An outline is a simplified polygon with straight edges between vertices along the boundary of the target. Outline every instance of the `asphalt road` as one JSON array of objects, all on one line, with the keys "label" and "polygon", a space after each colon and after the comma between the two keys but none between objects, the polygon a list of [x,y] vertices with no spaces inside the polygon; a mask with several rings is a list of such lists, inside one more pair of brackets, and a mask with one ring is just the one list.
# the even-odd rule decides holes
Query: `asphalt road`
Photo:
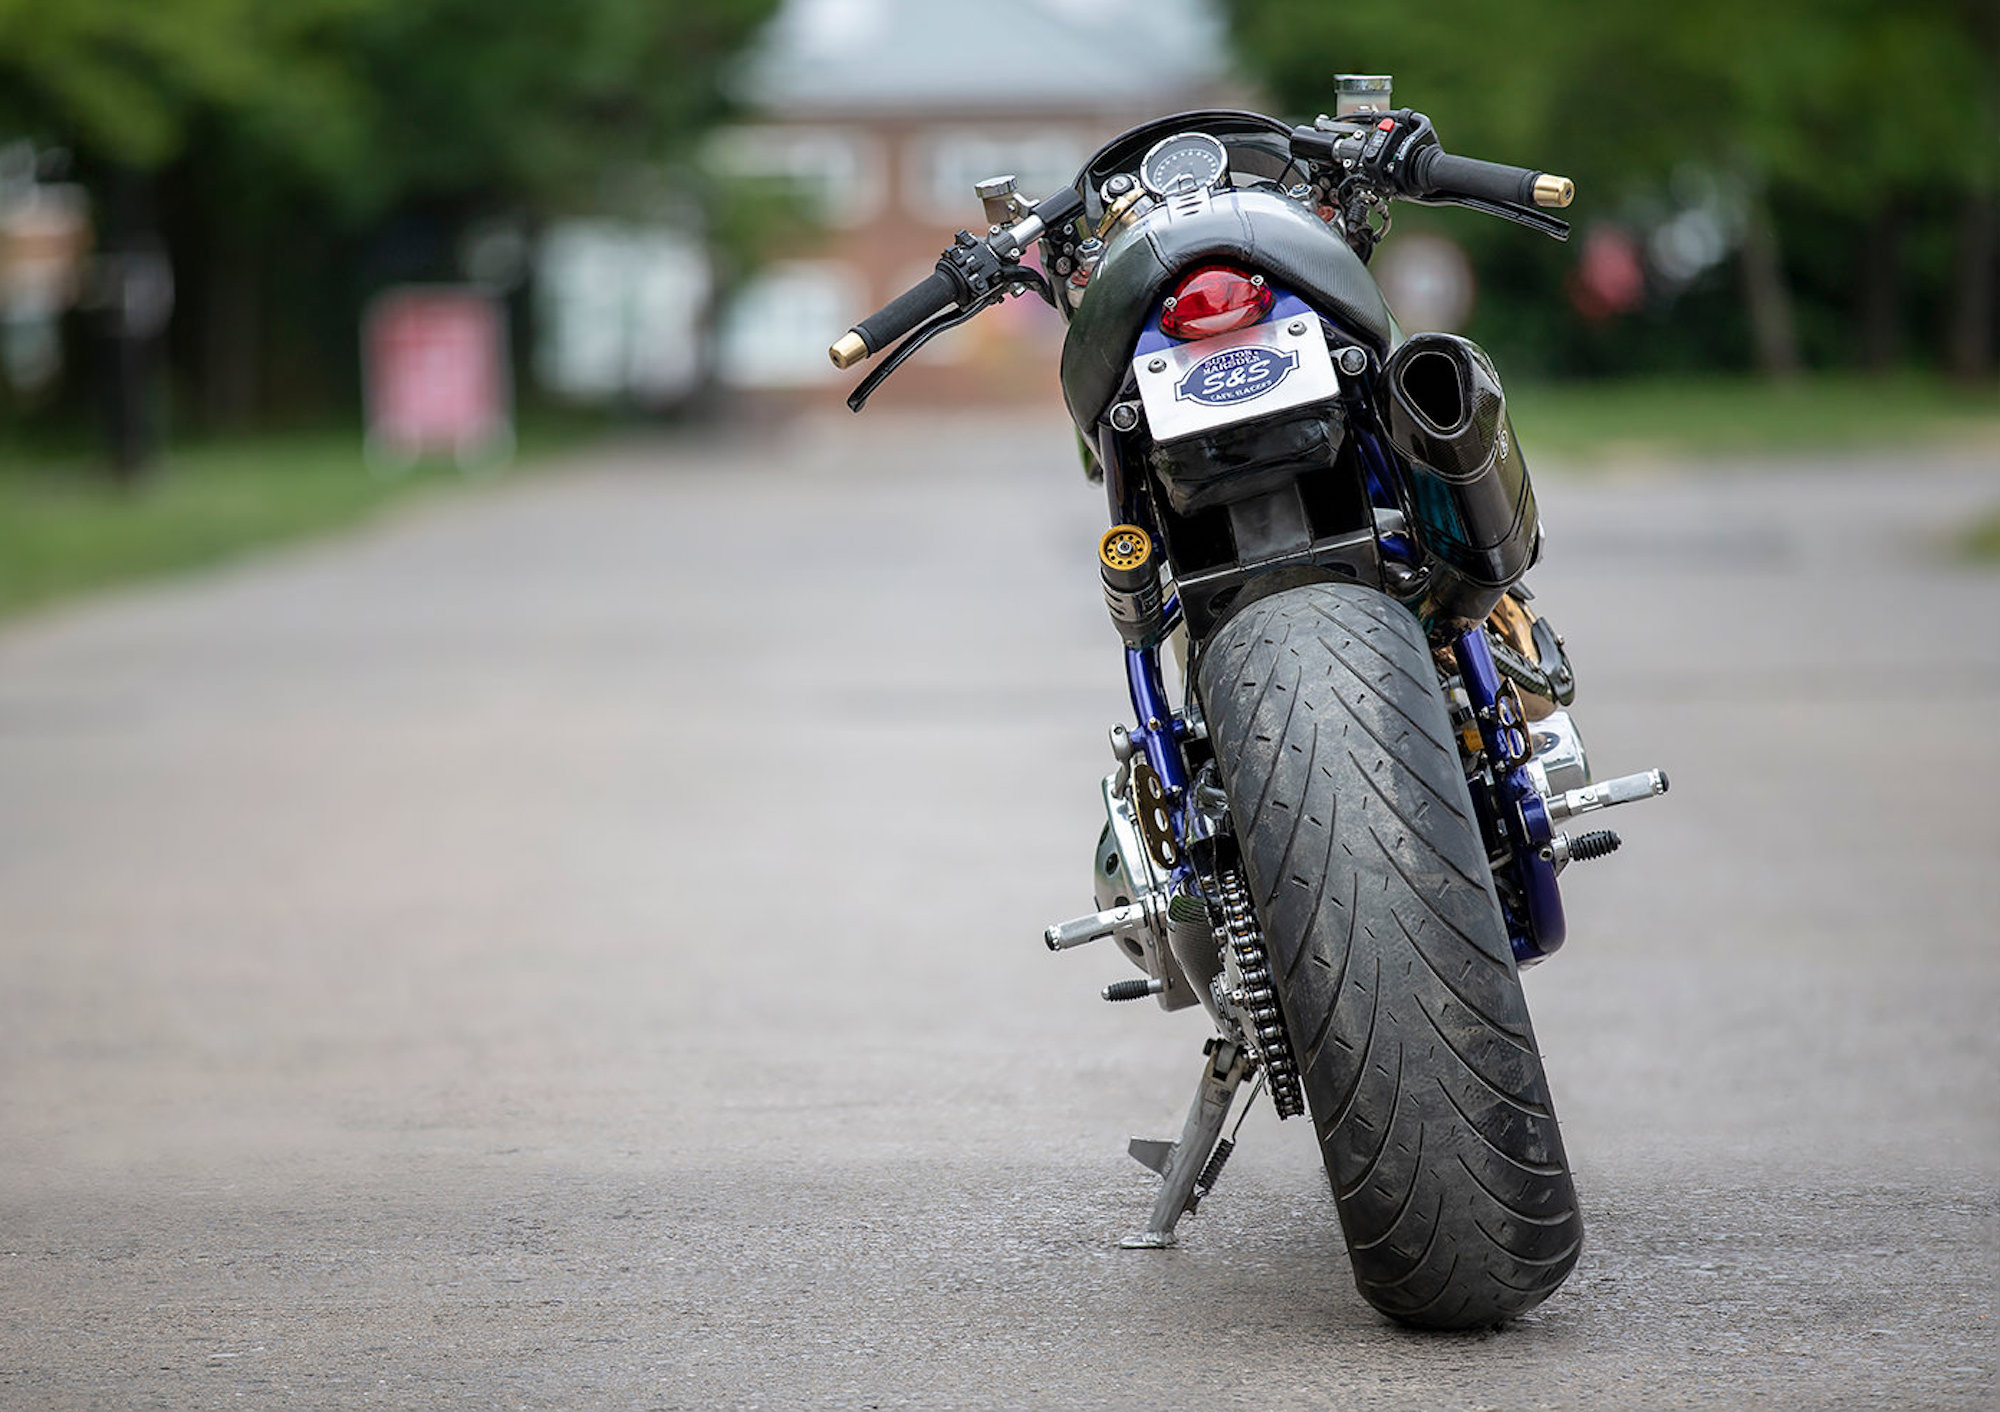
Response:
[{"label": "asphalt road", "polygon": [[1122,968],[1108,949],[1050,957],[1040,927],[1085,909],[1106,726],[1123,712],[1117,645],[1098,604],[1091,552],[1103,511],[1055,422],[820,422],[755,439],[627,448],[558,474],[423,508],[358,536],[50,614],[0,631],[0,1404],[9,1407],[1990,1407],[1995,1398],[2000,1081],[2000,576],[1947,561],[1949,527],[2000,496],[1995,451],[1540,479],[1551,553],[1533,581],[1580,667],[1579,716],[1602,774],[1665,766],[1674,793],[1616,818],[1626,850],[1570,875],[1571,945],[1527,980],[1588,1223],[1576,1275],[1541,1311],[1489,1335],[1422,1338],[1386,1325],[1355,1294],[1309,1131],[1258,1110],[1224,1182],[1172,1252],[1121,1252],[1154,1180],[1122,1153],[1127,1134],[1172,1135],[1194,1084],[1202,1021],[1094,996]]}]

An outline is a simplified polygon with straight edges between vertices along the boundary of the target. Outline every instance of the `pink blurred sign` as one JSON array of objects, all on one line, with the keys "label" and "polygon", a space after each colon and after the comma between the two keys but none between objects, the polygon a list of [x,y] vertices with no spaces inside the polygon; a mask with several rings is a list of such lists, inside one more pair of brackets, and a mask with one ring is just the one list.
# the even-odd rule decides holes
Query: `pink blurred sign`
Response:
[{"label": "pink blurred sign", "polygon": [[495,298],[479,291],[441,286],[390,289],[373,299],[363,322],[363,366],[368,439],[371,454],[389,463],[406,463],[426,454],[449,453],[461,461],[505,458],[512,445],[511,389],[504,313]]}]

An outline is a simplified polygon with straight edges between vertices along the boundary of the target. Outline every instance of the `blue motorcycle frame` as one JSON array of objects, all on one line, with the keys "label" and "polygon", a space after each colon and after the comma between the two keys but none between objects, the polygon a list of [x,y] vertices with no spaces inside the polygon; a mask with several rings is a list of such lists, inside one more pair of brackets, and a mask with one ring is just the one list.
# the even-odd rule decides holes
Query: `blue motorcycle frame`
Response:
[{"label": "blue motorcycle frame", "polygon": [[[1498,889],[1510,943],[1517,964],[1527,967],[1561,948],[1568,933],[1555,859],[1549,848],[1556,832],[1543,798],[1524,766],[1529,753],[1526,723],[1495,662],[1483,626],[1457,635],[1452,646],[1480,735],[1488,768],[1470,781],[1473,804],[1484,838],[1505,843],[1509,858],[1499,876],[1513,885]],[[1134,722],[1128,733],[1135,749],[1142,752],[1166,793],[1179,861],[1174,870],[1175,886],[1186,885],[1190,831],[1189,771],[1181,748],[1191,726],[1169,701],[1158,645],[1125,648],[1125,670]],[[1402,472],[1393,449],[1375,427],[1359,423],[1351,428],[1371,503],[1379,509],[1396,509]],[[1114,522],[1146,524],[1144,503],[1130,492],[1114,439],[1107,436],[1097,449]],[[1418,562],[1418,550],[1402,533],[1377,533],[1377,546],[1385,559],[1405,564]],[[1166,342],[1156,309],[1134,351],[1137,355]],[[1181,615],[1177,596],[1162,605],[1158,639],[1172,631]],[[1273,317],[1305,307],[1296,297],[1279,290]]]}]

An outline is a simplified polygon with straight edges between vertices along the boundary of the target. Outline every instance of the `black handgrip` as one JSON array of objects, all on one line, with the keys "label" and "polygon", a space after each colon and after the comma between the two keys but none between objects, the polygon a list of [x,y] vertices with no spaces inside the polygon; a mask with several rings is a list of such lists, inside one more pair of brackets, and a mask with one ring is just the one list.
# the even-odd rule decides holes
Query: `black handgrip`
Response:
[{"label": "black handgrip", "polygon": [[1413,162],[1413,193],[1419,197],[1442,196],[1464,196],[1522,206],[1536,206],[1536,182],[1541,173],[1518,167],[1458,156],[1433,148]]},{"label": "black handgrip", "polygon": [[934,316],[956,307],[958,283],[943,270],[936,271],[854,326],[854,331],[864,340],[871,355],[880,351]]}]

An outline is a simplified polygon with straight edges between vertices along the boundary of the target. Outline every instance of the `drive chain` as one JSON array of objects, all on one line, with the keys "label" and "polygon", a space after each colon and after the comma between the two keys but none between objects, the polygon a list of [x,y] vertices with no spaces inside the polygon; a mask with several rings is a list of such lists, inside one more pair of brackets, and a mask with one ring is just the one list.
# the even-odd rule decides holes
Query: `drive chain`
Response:
[{"label": "drive chain", "polygon": [[1281,1119],[1302,1114],[1305,1108],[1298,1068],[1278,1006],[1262,935],[1249,894],[1239,869],[1232,866],[1218,870],[1219,906],[1223,919],[1221,939],[1233,963],[1238,988],[1228,998],[1264,1068],[1274,1105]]}]

